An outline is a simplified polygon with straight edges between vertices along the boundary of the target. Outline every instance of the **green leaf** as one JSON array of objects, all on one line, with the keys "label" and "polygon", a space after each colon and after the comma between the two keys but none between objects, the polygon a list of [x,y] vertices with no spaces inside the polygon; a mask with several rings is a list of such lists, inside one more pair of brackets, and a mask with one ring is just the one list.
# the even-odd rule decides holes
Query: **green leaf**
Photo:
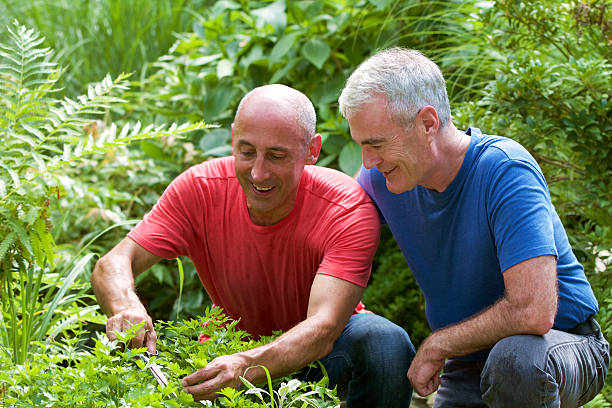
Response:
[{"label": "green leaf", "polygon": [[293,32],[285,35],[276,42],[269,55],[269,66],[271,66],[281,61],[281,60],[288,52],[293,46],[297,38],[302,32]]},{"label": "green leaf", "polygon": [[0,243],[0,259],[4,259],[4,257],[8,250],[10,246],[14,243],[16,235],[15,232],[9,232],[6,236]]},{"label": "green leaf", "polygon": [[330,56],[331,50],[329,46],[326,42],[316,38],[312,38],[306,42],[302,48],[302,53],[306,59],[310,61],[315,66],[320,69]]},{"label": "green leaf", "polygon": [[287,18],[285,10],[285,1],[281,0],[273,3],[268,6],[254,10],[251,12],[256,18],[256,23],[258,28],[263,28],[266,24],[270,24],[277,31],[283,31],[287,23]]},{"label": "green leaf", "polygon": [[163,149],[156,144],[145,140],[140,141],[140,147],[143,152],[148,156],[156,160],[171,161],[171,157],[166,154]]},{"label": "green leaf", "polygon": [[226,147],[228,142],[231,138],[231,134],[229,130],[224,128],[219,128],[211,131],[202,137],[199,143],[199,146],[203,151],[206,155],[210,150],[222,147]]},{"label": "green leaf", "polygon": [[348,143],[347,139],[339,134],[335,133],[330,134],[322,134],[323,138],[323,144],[322,148],[325,153],[329,155],[339,154],[344,146]]},{"label": "green leaf", "polygon": [[233,100],[236,91],[231,80],[226,79],[216,86],[210,87],[207,93],[204,105],[204,115],[207,121],[211,122],[219,119],[220,116],[228,109],[230,104]]},{"label": "green leaf", "polygon": [[339,156],[339,166],[342,171],[352,177],[356,175],[360,168],[362,163],[361,160],[361,149],[359,145],[352,141],[349,141],[342,149]]},{"label": "green leaf", "polygon": [[378,11],[386,9],[389,5],[395,1],[396,0],[368,0],[368,2],[375,6]]},{"label": "green leaf", "polygon": [[227,59],[222,59],[217,65],[217,77],[220,79],[227,76],[231,76],[233,74],[234,66],[233,62]]}]

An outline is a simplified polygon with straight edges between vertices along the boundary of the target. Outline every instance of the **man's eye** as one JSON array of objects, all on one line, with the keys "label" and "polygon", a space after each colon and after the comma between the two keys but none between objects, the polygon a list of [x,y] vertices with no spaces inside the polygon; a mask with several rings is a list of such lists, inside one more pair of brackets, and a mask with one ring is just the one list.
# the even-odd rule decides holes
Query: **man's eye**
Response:
[{"label": "man's eye", "polygon": [[242,156],[249,157],[253,155],[254,153],[253,151],[249,151],[241,150],[240,153]]},{"label": "man's eye", "polygon": [[287,156],[283,155],[270,155],[269,157],[273,160],[278,160],[276,161],[282,160]]}]

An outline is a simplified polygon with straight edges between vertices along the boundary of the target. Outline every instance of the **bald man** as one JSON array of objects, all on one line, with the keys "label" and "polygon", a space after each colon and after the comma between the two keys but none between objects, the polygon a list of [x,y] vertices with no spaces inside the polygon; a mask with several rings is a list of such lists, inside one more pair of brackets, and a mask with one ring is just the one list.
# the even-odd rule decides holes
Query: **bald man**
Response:
[{"label": "bald man", "polygon": [[133,347],[146,346],[150,352],[155,352],[157,339],[151,318],[134,291],[134,277],[161,260],[187,256],[193,261],[201,281],[211,300],[234,319],[240,319],[239,327],[256,337],[281,330],[285,333],[269,344],[244,352],[218,357],[202,369],[182,379],[184,391],[192,394],[196,400],[214,400],[223,387],[240,387],[240,375],[254,383],[265,381],[265,371],[255,366],[266,366],[274,378],[295,373],[301,379],[314,381],[322,377],[321,370],[305,366],[319,359],[328,371],[331,387],[337,386],[339,396],[351,407],[408,407],[412,392],[406,373],[415,351],[405,331],[382,317],[364,312],[360,300],[370,274],[371,264],[379,238],[379,219],[373,203],[353,179],[337,171],[315,166],[322,144],[321,136],[316,133],[316,116],[311,101],[300,92],[282,85],[268,85],[251,90],[240,102],[232,128],[232,156],[208,161],[190,168],[171,183],[149,214],[114,248],[97,262],[92,278],[92,284],[99,303],[109,317],[105,331],[110,339],[135,324],[144,322],[144,328],[131,343]]}]

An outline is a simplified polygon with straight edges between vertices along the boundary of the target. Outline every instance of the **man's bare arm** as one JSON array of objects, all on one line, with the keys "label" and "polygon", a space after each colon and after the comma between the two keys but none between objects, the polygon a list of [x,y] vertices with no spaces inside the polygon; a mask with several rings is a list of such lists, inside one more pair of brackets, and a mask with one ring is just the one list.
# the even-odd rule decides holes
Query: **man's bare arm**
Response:
[{"label": "man's bare arm", "polygon": [[[183,379],[184,390],[193,394],[196,400],[217,398],[217,391],[225,387],[239,387],[241,383],[237,377],[242,376],[248,367],[265,366],[274,378],[289,374],[326,355],[332,350],[334,342],[341,333],[363,293],[363,288],[349,282],[333,277],[319,274],[315,277],[310,294],[308,314],[306,319],[269,344],[247,351],[217,358],[206,367]],[[265,372],[259,368],[248,369],[246,377],[249,381],[256,383],[265,381]]]},{"label": "man's bare arm", "polygon": [[106,327],[107,336],[112,340],[117,339],[116,332],[128,330],[134,324],[145,322],[144,328],[132,341],[131,346],[136,347],[146,346],[150,352],[155,352],[156,336],[151,319],[135,292],[134,285],[134,277],[141,273],[162,259],[144,249],[129,238],[125,238],[96,263],[91,279],[94,292],[102,309],[109,317]]},{"label": "man's bare arm", "polygon": [[482,312],[459,323],[435,331],[423,342],[416,355],[408,372],[409,378],[419,395],[427,395],[435,391],[440,384],[439,374],[446,358],[460,356],[491,347],[503,338],[519,334],[543,335],[552,328],[557,309],[556,257],[552,256],[540,256],[517,264],[504,272],[504,279],[506,290],[504,297]]}]

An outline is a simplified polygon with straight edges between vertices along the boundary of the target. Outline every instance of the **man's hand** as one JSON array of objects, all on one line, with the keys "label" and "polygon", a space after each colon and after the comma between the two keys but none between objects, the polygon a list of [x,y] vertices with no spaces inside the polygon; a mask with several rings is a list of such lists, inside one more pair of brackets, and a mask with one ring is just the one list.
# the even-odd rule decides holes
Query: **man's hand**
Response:
[{"label": "man's hand", "polygon": [[145,346],[150,353],[156,354],[156,346],[157,336],[150,317],[146,312],[144,308],[133,308],[124,310],[114,315],[108,319],[106,326],[106,334],[110,340],[117,340],[117,332],[124,332],[128,330],[134,325],[144,322],[144,324],[139,330],[128,346],[131,348],[137,348]]},{"label": "man's hand", "polygon": [[412,362],[407,374],[409,379],[417,393],[421,396],[426,396],[437,390],[441,383],[440,373],[443,368],[445,359],[437,352],[435,347],[432,347],[434,335],[430,335],[422,344],[419,348]]},{"label": "man's hand", "polygon": [[244,376],[245,372],[248,367],[247,359],[238,354],[219,356],[213,360],[205,367],[186,377],[181,381],[181,385],[184,387],[183,391],[192,394],[195,401],[204,400],[213,400],[219,397],[218,391],[226,387],[238,389],[241,385],[240,376]]}]

